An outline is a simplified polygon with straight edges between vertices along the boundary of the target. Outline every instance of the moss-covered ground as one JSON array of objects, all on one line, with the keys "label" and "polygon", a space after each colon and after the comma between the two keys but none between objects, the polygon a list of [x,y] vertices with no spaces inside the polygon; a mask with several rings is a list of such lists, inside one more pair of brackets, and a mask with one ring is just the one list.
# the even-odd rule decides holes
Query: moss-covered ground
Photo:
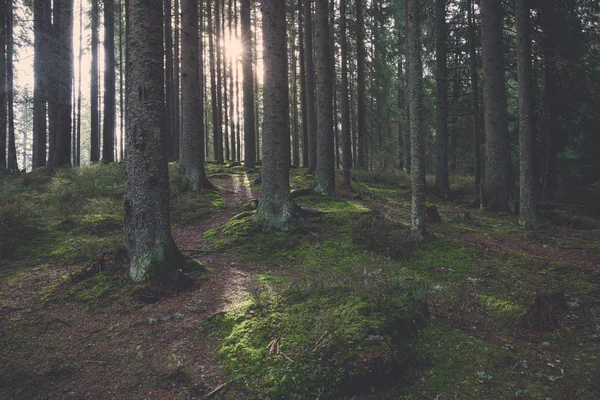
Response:
[{"label": "moss-covered ground", "polygon": [[[150,305],[139,301],[125,283],[126,276],[110,273],[111,253],[122,241],[124,173],[123,165],[102,165],[47,173],[42,170],[5,180],[0,195],[0,312],[0,355],[0,395],[10,398],[40,398],[46,395],[85,397],[84,380],[91,380],[87,395],[97,398],[203,398],[217,388],[211,398],[501,399],[599,399],[600,331],[600,221],[588,209],[540,214],[540,229],[532,233],[519,227],[517,216],[471,209],[473,178],[453,177],[451,201],[428,196],[428,205],[437,207],[443,221],[428,223],[429,240],[418,247],[409,238],[410,182],[403,172],[357,172],[352,189],[338,187],[338,198],[331,201],[310,193],[294,198],[307,214],[285,233],[261,232],[253,226],[254,205],[250,201],[261,187],[254,182],[258,174],[237,165],[208,164],[208,174],[220,190],[196,194],[180,192],[175,164],[171,168],[173,230],[178,244],[213,271],[188,292]],[[292,190],[309,188],[313,178],[300,168],[291,170]],[[74,278],[83,268],[98,264],[98,259],[106,261],[89,279]],[[112,384],[108,370],[115,367],[123,369]]]}]

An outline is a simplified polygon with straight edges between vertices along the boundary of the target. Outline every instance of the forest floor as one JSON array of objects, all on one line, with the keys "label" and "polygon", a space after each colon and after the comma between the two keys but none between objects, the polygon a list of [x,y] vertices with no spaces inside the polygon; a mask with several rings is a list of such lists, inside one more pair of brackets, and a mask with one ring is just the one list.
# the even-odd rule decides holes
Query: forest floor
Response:
[{"label": "forest floor", "polygon": [[[235,399],[240,398],[473,399],[600,399],[600,223],[598,210],[570,207],[540,216],[540,229],[532,233],[520,228],[516,216],[470,209],[472,179],[453,177],[450,202],[430,195],[428,205],[437,207],[441,221],[429,210],[428,242],[415,248],[409,240],[410,194],[408,179],[401,173],[358,173],[351,190],[339,187],[337,200],[328,200],[309,193],[294,200],[309,213],[286,233],[257,232],[251,224],[254,202],[260,191],[256,172],[245,172],[241,167],[210,165],[209,175],[220,191],[195,194],[178,192],[175,166],[171,167],[173,236],[181,250],[204,265],[207,270],[188,273],[193,285],[148,298],[128,282],[121,252],[123,175],[123,165],[104,165],[57,172],[51,177],[40,171],[4,181],[0,202],[0,399]],[[312,179],[301,169],[292,169],[291,184],[295,190],[309,187]]]}]

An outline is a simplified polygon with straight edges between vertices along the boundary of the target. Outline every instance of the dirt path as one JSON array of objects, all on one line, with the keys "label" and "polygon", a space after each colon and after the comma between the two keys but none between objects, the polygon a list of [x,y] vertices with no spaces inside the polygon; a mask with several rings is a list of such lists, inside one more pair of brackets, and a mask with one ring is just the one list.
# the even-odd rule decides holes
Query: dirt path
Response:
[{"label": "dirt path", "polygon": [[[8,351],[0,352],[0,399],[180,399],[187,394],[188,398],[200,398],[227,380],[216,358],[210,341],[200,335],[202,323],[245,295],[245,286],[248,278],[259,271],[260,267],[234,261],[227,254],[214,252],[199,254],[196,258],[214,272],[193,290],[141,308],[133,304],[125,297],[96,313],[88,312],[81,303],[64,302],[42,303],[39,294],[52,282],[76,267],[55,266],[50,268],[38,269],[0,283],[0,346]],[[223,224],[253,197],[248,176],[242,175],[229,180],[216,181],[226,199],[225,205],[199,225],[175,229],[173,234],[180,248],[190,253],[206,243],[202,233]]]}]

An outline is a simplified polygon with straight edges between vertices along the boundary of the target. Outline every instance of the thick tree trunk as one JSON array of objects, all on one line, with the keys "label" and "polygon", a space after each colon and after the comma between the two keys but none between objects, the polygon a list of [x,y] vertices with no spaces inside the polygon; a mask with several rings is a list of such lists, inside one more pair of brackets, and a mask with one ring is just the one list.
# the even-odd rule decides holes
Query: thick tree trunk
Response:
[{"label": "thick tree trunk", "polygon": [[507,107],[505,88],[503,42],[503,12],[501,0],[487,0],[481,3],[483,66],[486,140],[486,161],[484,191],[484,199],[487,208],[493,210],[504,209],[516,212],[516,200],[509,145]]},{"label": "thick tree trunk", "polygon": [[1,7],[0,8],[0,174],[4,173],[7,168],[7,160],[6,156],[7,144],[7,125],[8,121],[7,108],[7,81],[6,66],[7,62],[6,41],[6,35],[8,11],[5,4],[0,3]]},{"label": "thick tree trunk", "polygon": [[312,8],[312,0],[304,0],[304,35],[305,75],[306,93],[307,115],[308,149],[308,156],[309,162],[308,173],[315,173],[317,161],[317,132],[318,126],[316,110],[315,79],[315,67],[313,53],[313,31]]},{"label": "thick tree trunk", "polygon": [[180,20],[181,15],[180,10],[180,0],[174,0],[174,36],[173,65],[173,83],[174,87],[173,112],[173,119],[172,117],[174,135],[177,141],[176,158],[178,161],[180,157],[181,145],[182,128],[181,119],[181,92],[180,61],[181,63],[180,46],[181,37]]},{"label": "thick tree trunk", "polygon": [[350,107],[348,91],[349,91],[348,74],[348,53],[347,30],[347,15],[346,0],[341,0],[340,5],[340,30],[341,52],[341,100],[342,118],[341,122],[342,128],[342,156],[343,184],[350,187],[351,181],[350,170],[352,166],[352,156],[350,126]]},{"label": "thick tree trunk", "polygon": [[469,0],[469,37],[468,41],[469,45],[469,61],[471,92],[472,116],[473,138],[475,177],[475,187],[476,191],[480,196],[482,175],[481,166],[481,122],[479,102],[478,76],[476,46],[476,32],[474,4]]},{"label": "thick tree trunk", "polygon": [[410,85],[409,89],[410,95],[410,112],[411,154],[412,205],[411,210],[411,227],[413,238],[420,243],[425,239],[425,207],[424,160],[424,141],[422,127],[423,76],[421,54],[421,42],[420,9],[419,0],[409,0],[408,14],[409,18],[409,29],[408,54],[410,62]]},{"label": "thick tree trunk", "polygon": [[[241,137],[241,122],[242,116],[240,102],[240,94],[239,85],[240,81],[239,70],[239,60],[236,60],[235,65],[235,74],[236,106],[236,123],[237,153],[237,160],[242,162],[241,151],[242,146]],[[239,39],[238,30],[238,1],[234,0],[234,17],[235,37],[237,41]]]},{"label": "thick tree trunk", "polygon": [[408,44],[405,46],[406,68],[405,81],[406,93],[405,110],[406,128],[404,134],[405,160],[406,160],[406,172],[410,175],[412,162],[411,153],[411,143],[410,120],[410,71],[410,58],[408,52],[409,44],[409,14],[408,10],[409,6],[409,0],[404,0],[404,16],[405,38],[405,42]]},{"label": "thick tree trunk", "polygon": [[114,149],[116,112],[115,103],[116,94],[115,87],[115,78],[114,19],[114,15],[115,7],[114,0],[104,0],[104,98],[103,139],[102,160],[105,162],[115,162]]},{"label": "thick tree trunk", "polygon": [[[229,136],[228,93],[227,73],[228,69],[227,64],[227,53],[224,46],[222,49],[221,53],[222,61],[222,74],[223,78],[222,85],[222,114],[221,112],[222,119],[221,123],[223,132],[223,144],[225,152],[224,155],[224,160],[231,160]],[[221,34],[222,42],[225,42],[225,0],[222,0],[221,9]]]},{"label": "thick tree trunk", "polygon": [[251,23],[251,4],[250,0],[241,0],[240,11],[242,34],[242,44],[243,48],[242,59],[243,85],[244,130],[244,166],[249,169],[254,167],[256,159],[255,146],[255,121],[253,71],[253,60],[251,38],[252,38]]},{"label": "thick tree trunk", "polygon": [[127,86],[128,90],[128,125],[126,142],[127,174],[125,194],[125,244],[131,261],[130,276],[136,282],[148,281],[167,271],[174,271],[182,266],[184,260],[171,235],[170,222],[169,181],[165,148],[167,144],[164,90],[164,59],[163,34],[156,34],[156,28],[162,26],[163,9],[161,0],[129,0],[129,22],[131,26],[128,39],[129,49],[129,57]]},{"label": "thick tree trunk", "polygon": [[82,90],[82,72],[83,46],[83,2],[80,2],[79,19],[79,49],[78,59],[77,98],[76,125],[74,145],[74,165],[79,166],[81,165],[81,124]]},{"label": "thick tree trunk", "polygon": [[292,140],[290,151],[292,155],[292,165],[299,166],[300,161],[299,144],[299,137],[298,88],[297,58],[296,43],[296,35],[294,34],[296,26],[296,8],[292,6],[291,15],[291,26],[289,38],[291,50],[290,66],[292,73],[291,72],[290,82],[292,101],[291,120]]},{"label": "thick tree trunk", "polygon": [[100,161],[100,145],[99,122],[99,74],[98,61],[99,25],[100,15],[98,0],[92,0],[91,23],[91,84],[90,88],[91,96],[90,102],[91,128],[91,138],[90,161],[95,162]]},{"label": "thick tree trunk", "polygon": [[287,226],[292,216],[293,206],[289,192],[290,139],[289,122],[288,73],[286,35],[286,22],[285,3],[278,0],[263,0],[262,5],[264,50],[263,55],[265,79],[264,83],[263,154],[261,196],[256,216],[256,221],[259,226],[268,229],[282,229]]},{"label": "thick tree trunk", "polygon": [[49,31],[46,22],[47,16],[50,12],[50,0],[35,0],[34,5],[34,94],[33,117],[33,152],[32,163],[33,169],[46,165],[47,136],[46,109],[46,93],[48,61],[47,46],[48,33]]},{"label": "thick tree trunk", "polygon": [[557,39],[556,35],[557,17],[557,13],[555,0],[548,0],[542,3],[540,8],[544,33],[543,42],[544,98],[544,107],[545,121],[543,130],[545,146],[543,182],[542,193],[542,201],[549,201],[556,200],[556,194],[558,187],[558,135],[560,134],[558,100],[559,93],[558,89],[557,62]]},{"label": "thick tree trunk", "polygon": [[356,37],[357,59],[357,70],[358,90],[357,97],[358,107],[357,111],[358,117],[357,145],[358,149],[358,168],[367,169],[366,148],[366,107],[365,103],[366,97],[366,83],[365,60],[366,56],[365,51],[365,35],[364,12],[364,0],[356,0]]},{"label": "thick tree trunk", "polygon": [[181,4],[182,8],[182,28],[181,44],[182,64],[181,68],[182,78],[183,134],[179,165],[180,175],[186,189],[194,191],[198,191],[204,188],[214,188],[207,179],[204,167],[204,106],[201,94],[199,65],[201,65],[199,53],[198,26],[198,0],[183,0]]},{"label": "thick tree trunk", "polygon": [[123,27],[123,0],[119,0],[119,70],[119,84],[120,106],[120,161],[124,160],[124,147],[125,127],[125,117],[124,110],[125,106],[124,93],[124,67],[125,61],[123,57],[123,37],[125,33]]},{"label": "thick tree trunk", "polygon": [[333,127],[332,128],[333,101],[332,94],[333,84],[331,64],[331,53],[329,32],[330,28],[328,0],[316,0],[315,4],[316,8],[315,40],[317,99],[317,157],[314,190],[324,196],[335,197],[335,169]]},{"label": "thick tree trunk", "polygon": [[449,186],[448,155],[448,90],[447,53],[446,3],[446,0],[435,0],[435,26],[436,48],[436,187],[440,196],[447,199],[450,191]]},{"label": "thick tree trunk", "polygon": [[531,36],[530,9],[529,0],[516,0],[517,57],[518,87],[519,94],[520,170],[520,194],[519,221],[521,225],[530,229],[535,229],[535,186],[533,180],[533,145],[532,122],[533,108],[531,50]]},{"label": "thick tree trunk", "polygon": [[63,166],[71,164],[71,157],[72,89],[73,67],[73,0],[54,0],[53,13],[53,38],[56,46],[55,51],[55,62],[52,70],[54,86],[50,97],[50,132],[52,160],[51,166]]},{"label": "thick tree trunk", "polygon": [[222,50],[221,41],[222,37],[221,33],[221,6],[222,0],[216,0],[215,3],[214,15],[215,19],[215,37],[216,75],[217,83],[216,81],[217,97],[217,116],[218,120],[217,125],[217,132],[218,144],[216,148],[217,152],[216,156],[216,160],[219,164],[224,162],[224,141],[223,118],[223,75],[224,69],[222,63]]}]

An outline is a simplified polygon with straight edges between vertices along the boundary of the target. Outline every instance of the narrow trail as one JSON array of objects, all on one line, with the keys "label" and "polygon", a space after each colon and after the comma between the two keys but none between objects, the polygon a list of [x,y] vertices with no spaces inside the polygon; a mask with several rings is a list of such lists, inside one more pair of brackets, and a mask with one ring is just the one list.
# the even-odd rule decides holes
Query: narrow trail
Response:
[{"label": "narrow trail", "polygon": [[39,299],[50,284],[77,267],[57,266],[34,269],[0,283],[0,344],[11,351],[0,353],[0,398],[23,399],[130,399],[135,398],[158,399],[180,399],[186,391],[193,398],[202,398],[213,389],[227,381],[212,344],[203,334],[202,323],[229,306],[245,298],[247,281],[254,274],[260,272],[261,267],[235,261],[228,254],[219,252],[198,252],[198,248],[208,244],[203,235],[206,230],[217,228],[237,213],[254,195],[250,187],[250,178],[246,174],[215,181],[226,200],[224,205],[198,225],[173,229],[173,235],[181,250],[189,253],[213,271],[192,290],[141,308],[135,306],[125,297],[96,312],[88,311],[84,304],[61,301],[44,303]]}]

